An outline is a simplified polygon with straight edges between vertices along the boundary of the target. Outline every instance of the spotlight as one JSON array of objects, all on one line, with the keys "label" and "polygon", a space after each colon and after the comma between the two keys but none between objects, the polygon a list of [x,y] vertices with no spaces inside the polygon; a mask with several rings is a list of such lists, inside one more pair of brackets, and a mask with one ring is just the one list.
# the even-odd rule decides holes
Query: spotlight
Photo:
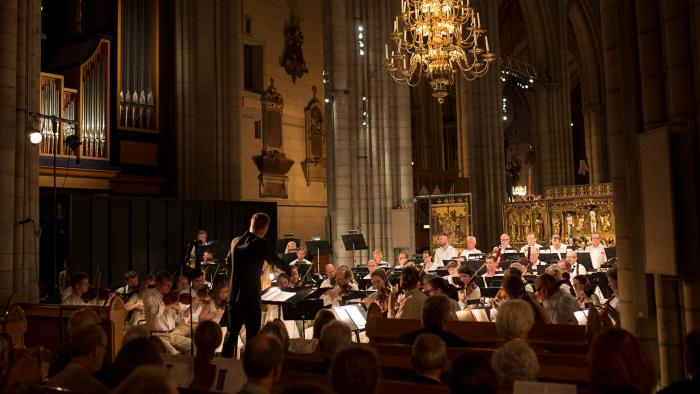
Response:
[{"label": "spotlight", "polygon": [[330,99],[328,98],[326,98],[324,99],[325,103],[329,103],[330,101]]},{"label": "spotlight", "polygon": [[268,278],[270,281],[274,281],[276,279],[276,275],[274,273],[270,273],[268,274]]},{"label": "spotlight", "polygon": [[34,132],[29,133],[28,137],[29,137],[30,142],[34,145],[41,143],[43,137],[41,133],[37,131],[32,131]]}]

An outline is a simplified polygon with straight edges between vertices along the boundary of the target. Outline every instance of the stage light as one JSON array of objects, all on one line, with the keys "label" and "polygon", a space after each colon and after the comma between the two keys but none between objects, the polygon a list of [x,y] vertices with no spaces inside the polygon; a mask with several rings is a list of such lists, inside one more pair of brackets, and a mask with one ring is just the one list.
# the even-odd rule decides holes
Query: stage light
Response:
[{"label": "stage light", "polygon": [[34,145],[41,143],[42,139],[43,138],[41,133],[37,131],[32,131],[34,132],[29,133],[28,137],[29,137],[30,142]]},{"label": "stage light", "polygon": [[268,278],[270,281],[274,281],[276,279],[276,275],[273,273],[269,273]]}]

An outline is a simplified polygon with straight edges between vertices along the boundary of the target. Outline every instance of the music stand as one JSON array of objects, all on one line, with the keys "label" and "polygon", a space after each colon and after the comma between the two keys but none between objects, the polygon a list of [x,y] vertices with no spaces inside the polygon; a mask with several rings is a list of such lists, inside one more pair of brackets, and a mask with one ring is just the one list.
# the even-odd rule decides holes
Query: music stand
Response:
[{"label": "music stand", "polygon": [[341,236],[346,251],[353,251],[353,266],[357,266],[356,257],[355,251],[362,250],[367,250],[368,248],[364,238],[363,234],[359,233],[348,233]]},{"label": "music stand", "polygon": [[330,244],[327,240],[310,240],[306,242],[307,253],[311,256],[316,255],[317,259],[316,260],[317,267],[316,268],[316,272],[321,272],[320,261],[320,255],[326,255],[324,256],[330,255],[331,251]]}]

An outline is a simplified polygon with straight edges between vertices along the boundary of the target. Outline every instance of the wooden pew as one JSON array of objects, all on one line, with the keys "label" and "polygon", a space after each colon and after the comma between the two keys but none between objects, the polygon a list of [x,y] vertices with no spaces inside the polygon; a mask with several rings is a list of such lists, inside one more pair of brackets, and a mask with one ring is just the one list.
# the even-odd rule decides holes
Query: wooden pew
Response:
[{"label": "wooden pew", "polygon": [[107,348],[106,359],[112,361],[121,347],[124,333],[126,313],[123,300],[117,296],[108,306],[70,306],[55,304],[20,303],[16,298],[12,304],[8,306],[8,311],[17,306],[24,312],[27,328],[24,334],[24,344],[28,347],[43,347],[54,351],[67,342],[68,338],[66,327],[67,322],[74,312],[86,308],[91,308],[95,310],[101,320],[101,325],[105,331],[107,338]]},{"label": "wooden pew", "polygon": [[[435,385],[409,382],[387,379],[383,379],[380,383],[379,388],[376,392],[390,394],[423,394],[427,393],[434,394],[449,394],[450,392],[446,385]],[[281,382],[292,382],[309,381],[318,382],[327,378],[316,374],[294,371],[283,370]],[[273,394],[277,391],[273,389]]]},{"label": "wooden pew", "polygon": [[[584,326],[570,325],[549,325],[535,324],[529,334],[528,339],[532,345],[548,351],[559,353],[579,353],[583,354],[587,352],[587,345]],[[450,321],[447,325],[447,330],[467,341],[469,347],[482,348],[498,348],[505,340],[498,335],[494,323],[458,321]],[[367,318],[366,333],[371,343],[396,343],[401,335],[422,328],[419,320],[379,318]]]},{"label": "wooden pew", "polygon": [[9,298],[6,304],[8,306],[0,318],[0,332],[8,336],[11,342],[11,346],[14,348],[25,348],[24,337],[27,330],[28,326],[24,310],[18,305],[19,299],[16,295],[12,294]]}]

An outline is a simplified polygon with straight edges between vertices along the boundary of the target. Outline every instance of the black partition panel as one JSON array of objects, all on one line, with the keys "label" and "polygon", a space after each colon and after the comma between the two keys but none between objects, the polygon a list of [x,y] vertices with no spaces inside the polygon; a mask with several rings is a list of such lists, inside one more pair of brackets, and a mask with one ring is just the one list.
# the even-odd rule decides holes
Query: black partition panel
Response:
[{"label": "black partition panel", "polygon": [[70,195],[70,222],[68,234],[70,248],[69,257],[73,270],[82,270],[89,273],[94,282],[97,271],[102,273],[101,284],[116,285],[122,283],[124,271],[133,270],[142,275],[162,269],[178,270],[183,262],[187,243],[196,238],[196,231],[201,228],[206,229],[210,240],[215,240],[224,245],[229,245],[232,238],[247,230],[251,216],[257,212],[266,212],[272,219],[267,238],[272,246],[277,236],[276,204],[265,202],[213,201],[184,201],[178,200],[123,197],[104,197],[81,195]]}]

